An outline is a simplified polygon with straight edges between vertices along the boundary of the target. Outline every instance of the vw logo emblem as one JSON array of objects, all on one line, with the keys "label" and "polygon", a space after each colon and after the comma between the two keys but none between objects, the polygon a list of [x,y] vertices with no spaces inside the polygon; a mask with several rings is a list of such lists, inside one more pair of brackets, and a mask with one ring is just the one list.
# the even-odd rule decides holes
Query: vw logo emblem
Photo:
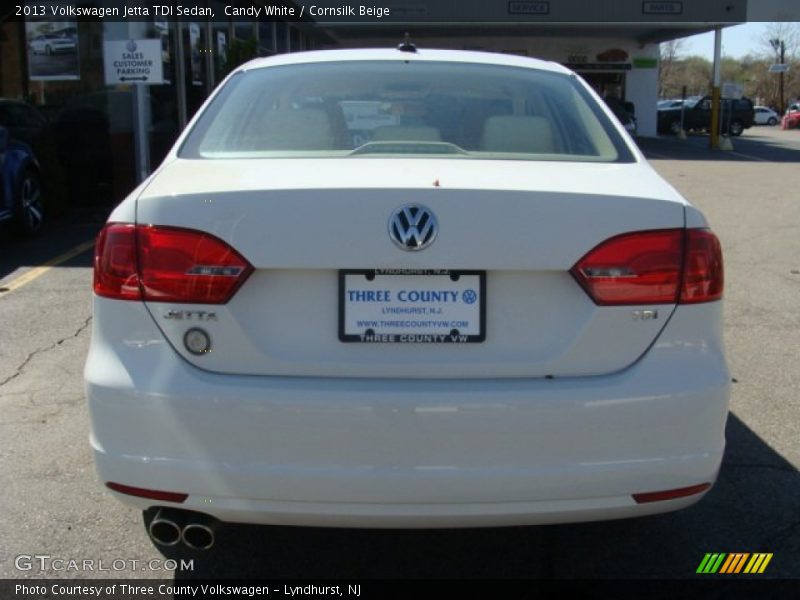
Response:
[{"label": "vw logo emblem", "polygon": [[389,235],[393,242],[399,247],[407,251],[416,251],[424,249],[434,241],[438,232],[438,225],[436,217],[430,209],[418,204],[407,204],[395,210],[389,220]]}]

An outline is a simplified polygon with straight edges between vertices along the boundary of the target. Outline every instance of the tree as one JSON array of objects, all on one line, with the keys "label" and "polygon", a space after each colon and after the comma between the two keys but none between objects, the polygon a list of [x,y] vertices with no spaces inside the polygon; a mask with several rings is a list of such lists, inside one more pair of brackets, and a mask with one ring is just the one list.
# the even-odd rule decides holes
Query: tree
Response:
[{"label": "tree", "polygon": [[[728,81],[741,84],[744,89],[744,95],[752,99],[757,103],[770,105],[776,108],[781,107],[780,78],[778,74],[769,72],[769,66],[781,61],[780,54],[782,49],[785,63],[789,65],[789,69],[784,75],[784,103],[800,97],[800,24],[796,23],[769,23],[763,36],[754,40],[754,52],[739,58],[723,57],[721,66],[723,83]],[[687,87],[687,95],[708,95],[713,63],[703,57],[682,55],[684,39],[660,44],[661,60],[659,78],[659,97],[664,98],[680,97],[683,85]]]},{"label": "tree", "polygon": [[774,56],[775,54],[775,47],[772,40],[780,40],[784,42],[786,57],[790,60],[796,60],[800,51],[800,24],[792,22],[776,22],[772,23],[768,23],[763,34],[759,40],[761,48],[764,54]]},{"label": "tree", "polygon": [[676,39],[660,44],[660,54],[659,87],[658,92],[659,98],[666,98],[674,95],[673,91],[676,86],[679,75],[678,71],[680,70],[678,64],[685,45],[685,39]]},{"label": "tree", "polygon": [[782,111],[785,107],[787,98],[797,97],[800,92],[798,86],[800,79],[797,72],[798,66],[798,54],[800,50],[800,30],[797,23],[785,22],[776,22],[768,24],[760,40],[760,44],[764,56],[777,64],[790,64],[789,71],[777,74],[768,72],[768,80],[764,82],[764,87],[769,91],[765,96],[771,104],[777,107]]}]

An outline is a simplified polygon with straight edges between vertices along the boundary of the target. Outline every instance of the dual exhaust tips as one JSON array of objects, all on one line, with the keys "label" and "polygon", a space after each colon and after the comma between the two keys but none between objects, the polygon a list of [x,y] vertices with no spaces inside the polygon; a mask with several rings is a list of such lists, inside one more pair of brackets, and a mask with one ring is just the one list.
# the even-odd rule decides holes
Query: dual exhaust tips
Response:
[{"label": "dual exhaust tips", "polygon": [[218,525],[218,521],[212,517],[199,513],[169,509],[159,509],[149,526],[148,533],[153,542],[161,546],[169,547],[174,546],[181,542],[187,547],[194,550],[208,550],[215,544],[215,531]]}]

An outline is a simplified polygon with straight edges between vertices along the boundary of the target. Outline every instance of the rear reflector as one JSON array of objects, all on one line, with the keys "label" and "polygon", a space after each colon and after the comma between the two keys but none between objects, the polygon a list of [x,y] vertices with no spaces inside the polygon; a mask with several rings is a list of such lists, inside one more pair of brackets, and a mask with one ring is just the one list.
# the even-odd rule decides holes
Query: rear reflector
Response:
[{"label": "rear reflector", "polygon": [[722,297],[723,281],[722,255],[718,240],[710,231],[703,229],[670,229],[627,233],[609,239],[597,246],[576,263],[570,272],[597,305],[626,305],[696,303],[717,300]]},{"label": "rear reflector", "polygon": [[151,499],[179,503],[183,503],[189,494],[154,490],[129,486],[113,482],[107,482],[106,486],[110,489],[117,492],[129,495]]},{"label": "rear reflector", "polygon": [[207,233],[180,228],[113,223],[106,226],[99,235],[95,251],[94,290],[98,295],[117,299],[185,303],[224,304],[229,300],[254,269],[245,259],[226,243]]},{"label": "rear reflector", "polygon": [[652,492],[633,494],[632,496],[636,503],[646,503],[669,500],[685,497],[698,494],[707,490],[712,486],[709,482],[697,485],[665,491]]}]

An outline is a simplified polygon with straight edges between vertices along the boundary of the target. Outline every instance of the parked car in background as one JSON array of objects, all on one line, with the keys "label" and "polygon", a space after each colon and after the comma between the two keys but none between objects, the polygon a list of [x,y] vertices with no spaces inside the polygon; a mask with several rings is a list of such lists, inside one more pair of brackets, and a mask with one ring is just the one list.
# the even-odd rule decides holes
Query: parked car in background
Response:
[{"label": "parked car in background", "polygon": [[788,108],[781,120],[781,129],[796,129],[800,128],[800,103],[792,103]]},{"label": "parked car in background", "polygon": [[[31,104],[7,98],[0,98],[0,125],[8,129],[10,139],[21,142],[31,149],[39,165],[43,196],[47,199],[47,212],[51,215],[63,212],[68,204],[67,180],[53,127],[41,111]],[[67,143],[67,153],[76,151],[76,145],[74,141]]]},{"label": "parked car in background", "polygon": [[674,108],[679,108],[683,103],[683,99],[668,99],[666,100],[662,100],[657,103],[657,109],[660,110]]},{"label": "parked car in background", "polygon": [[[711,127],[711,98],[707,96],[695,96],[686,99],[681,106],[659,108],[657,112],[657,129],[659,133],[678,134],[681,128],[681,120],[683,112],[683,129],[687,131],[708,131]],[[721,133],[738,136],[753,125],[755,117],[754,105],[750,99],[746,98],[735,100],[723,100],[721,104],[721,118],[720,129]]]},{"label": "parked car in background", "polygon": [[641,516],[680,509],[698,501],[714,484],[722,460],[730,383],[722,338],[723,265],[720,245],[703,215],[655,172],[611,112],[582,78],[557,63],[492,53],[417,49],[406,43],[399,48],[301,52],[254,60],[238,68],[206,102],[151,177],[117,206],[99,236],[95,251],[93,333],[85,373],[94,454],[100,480],[121,500],[144,511],[150,537],[159,545],[210,548],[219,522],[402,528],[539,524]]},{"label": "parked car in background", "polygon": [[630,135],[635,136],[637,132],[637,121],[635,115],[635,108],[633,103],[620,100],[614,97],[606,97],[604,100],[619,121]]},{"label": "parked car in background", "polygon": [[764,125],[775,126],[780,120],[780,115],[775,111],[768,107],[762,106],[754,106],[754,123],[758,125]]},{"label": "parked car in background", "polygon": [[7,128],[0,125],[0,223],[10,223],[16,232],[25,235],[34,235],[40,231],[44,221],[44,210],[38,161],[28,145],[12,139]]}]

